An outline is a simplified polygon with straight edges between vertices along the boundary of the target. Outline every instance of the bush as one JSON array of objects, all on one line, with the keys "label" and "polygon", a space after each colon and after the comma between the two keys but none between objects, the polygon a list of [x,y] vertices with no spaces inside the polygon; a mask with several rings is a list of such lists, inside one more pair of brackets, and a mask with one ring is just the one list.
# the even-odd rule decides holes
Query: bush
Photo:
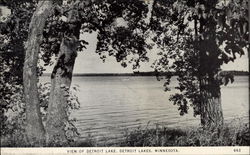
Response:
[{"label": "bush", "polygon": [[[13,85],[9,87],[11,87],[12,93],[9,94],[8,99],[4,99],[0,105],[7,105],[1,109],[1,146],[12,147],[23,147],[28,146],[25,133],[25,106],[25,102],[23,96],[23,87],[20,85]],[[39,84],[39,90],[40,106],[42,117],[43,123],[47,122],[46,121],[48,104],[49,99],[50,87],[50,83]],[[70,113],[74,110],[79,109],[80,104],[76,95],[76,91],[78,91],[77,87],[73,86],[71,91],[69,91],[67,113],[69,118]],[[75,127],[74,123],[77,119],[70,119],[68,123],[66,124],[65,133],[70,143],[74,142],[78,138],[79,134],[76,127]]]},{"label": "bush", "polygon": [[8,85],[10,91],[11,89],[11,93],[10,93],[5,96],[8,96],[1,101],[1,105],[7,105],[3,108],[2,109],[1,118],[3,118],[1,121],[1,145],[4,146],[11,146],[15,147],[18,146],[24,146],[26,143],[26,138],[24,133],[25,131],[24,126],[25,128],[25,106],[23,96],[23,89],[21,85],[13,85],[15,86]]}]

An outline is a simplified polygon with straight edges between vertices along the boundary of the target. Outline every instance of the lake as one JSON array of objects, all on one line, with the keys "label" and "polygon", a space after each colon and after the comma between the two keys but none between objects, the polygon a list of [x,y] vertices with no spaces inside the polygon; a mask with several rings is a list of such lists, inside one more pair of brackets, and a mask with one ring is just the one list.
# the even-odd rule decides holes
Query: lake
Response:
[{"label": "lake", "polygon": [[[72,87],[76,84],[80,86],[78,95],[81,105],[80,109],[74,112],[71,117],[73,117],[77,119],[76,125],[80,134],[82,139],[90,136],[98,141],[111,141],[123,135],[126,129],[131,130],[140,127],[144,128],[147,126],[148,128],[157,126],[156,124],[165,126],[166,127],[180,127],[184,128],[188,126],[198,126],[200,122],[198,116],[194,118],[192,108],[191,106],[187,115],[179,116],[178,107],[168,100],[169,96],[177,91],[173,89],[169,92],[164,92],[163,84],[165,80],[157,81],[155,77],[147,76],[87,76],[85,77],[73,77]],[[240,118],[249,119],[249,85],[247,76],[236,76],[234,83],[227,86],[222,86],[221,92],[222,94],[222,104],[224,117],[226,121],[233,121],[233,119]],[[177,87],[177,80],[174,78],[171,83],[171,88]],[[48,77],[44,77],[46,81],[50,79]]]}]

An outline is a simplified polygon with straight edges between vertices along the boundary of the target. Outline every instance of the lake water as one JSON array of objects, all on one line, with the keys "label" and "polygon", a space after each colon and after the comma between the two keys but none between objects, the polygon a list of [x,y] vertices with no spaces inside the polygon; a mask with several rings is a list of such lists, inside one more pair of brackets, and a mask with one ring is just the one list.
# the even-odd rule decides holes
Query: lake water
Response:
[{"label": "lake water", "polygon": [[[162,125],[168,127],[180,127],[184,128],[188,126],[200,125],[199,117],[193,117],[192,106],[189,110],[189,113],[183,116],[180,116],[176,106],[171,103],[168,99],[170,94],[177,92],[174,89],[168,93],[164,92],[163,85],[164,81],[157,81],[155,77],[109,76],[101,76],[103,77],[95,76],[89,77],[73,77],[73,81],[72,85],[76,84],[80,86],[80,92],[78,92],[78,96],[81,103],[80,109],[71,114],[77,119],[76,125],[80,134],[83,139],[87,136],[90,135],[98,141],[105,141],[112,140],[118,137],[122,137],[122,135],[126,129],[131,130],[140,126],[143,127],[147,126],[152,128],[156,124]],[[225,120],[229,121],[238,118],[242,118],[249,119],[249,85],[247,76],[235,76],[235,82],[221,89],[223,112]],[[171,83],[172,88],[177,85],[176,79],[173,79]]]}]

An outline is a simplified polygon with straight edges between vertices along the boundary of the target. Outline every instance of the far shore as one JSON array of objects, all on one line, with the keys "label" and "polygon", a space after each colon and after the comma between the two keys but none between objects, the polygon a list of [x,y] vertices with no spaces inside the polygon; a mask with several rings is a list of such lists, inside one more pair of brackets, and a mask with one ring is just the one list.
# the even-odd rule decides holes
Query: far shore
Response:
[{"label": "far shore", "polygon": [[[132,73],[76,73],[72,75],[78,77],[84,76],[82,77],[87,76],[165,76],[172,75],[172,76],[176,73],[172,72],[136,72]],[[233,71],[223,71],[222,70],[223,74],[228,74],[228,73],[232,74],[236,76],[249,76],[249,72],[247,71],[237,71],[231,70]],[[48,73],[44,73],[43,76],[49,76],[52,74]]]}]

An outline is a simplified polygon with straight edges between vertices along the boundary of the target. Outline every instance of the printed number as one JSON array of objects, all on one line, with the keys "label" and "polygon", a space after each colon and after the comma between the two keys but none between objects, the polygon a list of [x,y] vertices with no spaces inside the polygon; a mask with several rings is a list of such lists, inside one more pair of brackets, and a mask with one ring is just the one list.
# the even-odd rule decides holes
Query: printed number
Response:
[{"label": "printed number", "polygon": [[241,149],[237,148],[233,149],[234,152],[241,152]]}]

